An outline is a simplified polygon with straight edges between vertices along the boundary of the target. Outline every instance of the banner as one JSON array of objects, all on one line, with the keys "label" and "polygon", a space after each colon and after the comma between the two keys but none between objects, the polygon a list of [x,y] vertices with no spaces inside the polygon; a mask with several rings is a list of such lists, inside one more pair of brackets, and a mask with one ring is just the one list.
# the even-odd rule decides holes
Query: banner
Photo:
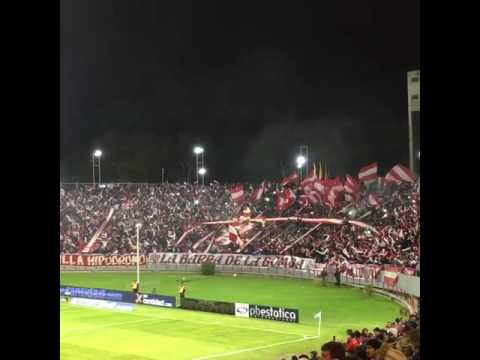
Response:
[{"label": "banner", "polygon": [[399,276],[398,273],[398,268],[393,266],[384,266],[383,277],[384,282],[387,286],[392,287],[394,287],[398,281]]},{"label": "banner", "polygon": [[163,307],[176,308],[176,298],[172,296],[163,296],[163,295],[135,293],[126,291],[102,289],[103,288],[88,288],[71,286],[61,285],[60,288],[60,296],[66,296],[74,298],[83,298],[101,300],[130,303],[133,304],[141,304]]},{"label": "banner", "polygon": [[[79,254],[71,254],[67,255],[60,255],[60,265],[89,266],[131,266],[136,265],[137,261],[137,256],[129,254],[127,255],[105,255],[95,254],[91,255]],[[140,265],[146,265],[146,255],[140,255]]]},{"label": "banner", "polygon": [[249,305],[249,317],[252,318],[265,319],[279,321],[299,323],[299,313],[297,309],[292,309],[280,307],[276,307],[260,305]]},{"label": "banner", "polygon": [[215,262],[216,265],[227,265],[276,268],[292,268],[305,270],[315,265],[315,260],[311,259],[291,256],[260,256],[250,255],[228,254],[204,254],[200,253],[196,254],[180,253],[153,253],[148,256],[148,264],[200,264],[207,261],[210,262]]},{"label": "banner", "polygon": [[204,300],[191,298],[184,298],[181,302],[182,309],[201,311],[233,315],[235,314],[235,304],[227,302],[215,301]]}]

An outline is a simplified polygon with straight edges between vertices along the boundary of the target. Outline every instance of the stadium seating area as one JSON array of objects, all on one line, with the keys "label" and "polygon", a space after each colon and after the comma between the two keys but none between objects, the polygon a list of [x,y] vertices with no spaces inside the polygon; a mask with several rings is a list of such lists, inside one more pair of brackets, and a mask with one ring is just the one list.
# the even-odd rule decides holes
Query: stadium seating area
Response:
[{"label": "stadium seating area", "polygon": [[[124,254],[135,250],[135,222],[140,219],[144,224],[142,231],[142,252],[189,251],[204,252],[209,245],[209,252],[215,253],[236,251],[233,244],[203,243],[198,245],[197,241],[213,230],[219,234],[225,230],[225,226],[201,227],[176,247],[176,243],[183,233],[193,225],[205,221],[229,220],[239,215],[240,205],[231,200],[231,185],[214,182],[204,187],[186,183],[144,184],[107,184],[95,187],[87,184],[60,184],[60,246],[62,254],[79,252],[92,237],[105,219],[110,209],[114,209],[112,220],[104,231],[104,237],[96,244],[95,253]],[[317,262],[336,260],[362,264],[391,264],[419,269],[420,217],[420,193],[418,183],[396,184],[363,188],[355,204],[342,200],[334,207],[301,202],[299,195],[293,205],[281,213],[282,216],[318,217],[359,220],[373,226],[379,234],[349,225],[324,225],[291,246],[290,245],[312,226],[299,223],[275,223],[264,228],[265,235],[243,249],[242,253],[261,254],[284,254],[316,258]],[[256,186],[245,184],[245,199],[254,210],[254,214],[272,218],[279,215],[275,199],[284,187],[280,184],[271,184],[263,193],[260,201],[253,201]],[[382,200],[380,204],[371,205],[371,195]],[[302,193],[300,187],[290,187],[298,195]]]},{"label": "stadium seating area", "polygon": [[344,342],[339,342],[333,341],[322,345],[320,352],[313,350],[308,354],[303,354],[293,355],[289,358],[283,357],[282,360],[306,359],[311,360],[329,359],[346,360],[366,360],[370,359],[379,360],[420,360],[420,318],[416,315],[410,315],[408,319],[397,319],[393,322],[385,324],[383,328],[351,330],[347,330],[347,336]]}]

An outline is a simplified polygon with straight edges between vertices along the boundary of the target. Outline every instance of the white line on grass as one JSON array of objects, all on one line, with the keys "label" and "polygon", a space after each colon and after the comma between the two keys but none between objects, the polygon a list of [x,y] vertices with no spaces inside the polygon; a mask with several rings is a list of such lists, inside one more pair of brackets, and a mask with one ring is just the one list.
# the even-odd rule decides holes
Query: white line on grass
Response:
[{"label": "white line on grass", "polygon": [[273,347],[292,343],[305,341],[313,339],[318,338],[318,336],[313,336],[309,337],[304,337],[304,338],[287,341],[272,344],[260,346],[252,348],[248,348],[229,352],[216,354],[202,357],[195,358],[192,360],[203,360],[216,358],[243,353],[263,349],[269,348]]}]

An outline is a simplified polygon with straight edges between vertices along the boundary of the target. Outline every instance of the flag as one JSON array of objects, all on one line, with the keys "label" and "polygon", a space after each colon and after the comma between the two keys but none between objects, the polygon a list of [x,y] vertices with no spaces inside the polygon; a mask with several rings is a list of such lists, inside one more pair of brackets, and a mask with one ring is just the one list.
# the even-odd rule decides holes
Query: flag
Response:
[{"label": "flag", "polygon": [[267,187],[266,181],[263,181],[257,189],[252,195],[252,201],[255,202],[261,200],[264,193]]},{"label": "flag", "polygon": [[383,271],[384,281],[385,284],[390,287],[394,287],[397,284],[399,276],[397,270],[397,268],[392,266],[385,266]]},{"label": "flag", "polygon": [[[113,215],[114,210],[115,209],[111,208],[106,218],[99,228],[94,234],[90,241],[88,243],[81,251],[83,253],[91,253],[97,249],[99,245],[97,242],[98,239],[102,237],[105,238],[105,231]],[[111,232],[111,228],[110,226],[110,230]],[[108,232],[107,235],[108,237]]]},{"label": "flag", "polygon": [[345,191],[350,194],[354,194],[358,192],[360,189],[360,185],[356,180],[356,179],[351,176],[347,174],[346,176]]},{"label": "flag", "polygon": [[377,182],[378,180],[378,186],[381,190],[382,189],[385,187],[385,178],[383,177],[378,177]]},{"label": "flag", "polygon": [[241,184],[236,186],[231,189],[231,198],[233,202],[237,204],[242,202],[244,198],[244,192],[243,185]]},{"label": "flag", "polygon": [[315,166],[314,166],[310,173],[305,178],[300,185],[305,186],[312,183],[317,179],[315,171]]},{"label": "flag", "polygon": [[299,176],[297,171],[293,171],[292,174],[282,180],[281,183],[282,186],[285,186],[290,183],[295,182],[298,180]]},{"label": "flag", "polygon": [[290,207],[295,203],[296,197],[296,196],[292,190],[288,188],[287,187],[284,191],[278,194],[276,204],[277,210],[281,212],[284,211]]},{"label": "flag", "polygon": [[300,199],[305,205],[306,206],[313,204],[317,204],[321,202],[321,196],[317,192],[313,191],[309,193],[304,195],[300,195],[299,197]]},{"label": "flag", "polygon": [[368,204],[372,206],[379,207],[381,206],[383,202],[381,198],[380,198],[374,194],[370,194],[368,197]]},{"label": "flag", "polygon": [[232,225],[230,225],[228,226],[228,230],[229,240],[233,243],[237,243],[240,237],[239,233],[236,227]]},{"label": "flag", "polygon": [[377,163],[373,163],[371,164],[366,166],[360,169],[358,177],[360,181],[368,185],[376,180],[377,177],[378,167]]},{"label": "flag", "polygon": [[416,177],[416,176],[411,170],[404,166],[400,164],[397,164],[389,171],[385,177],[385,180],[389,182],[390,183],[395,183],[399,184],[402,182],[406,182],[415,183]]}]

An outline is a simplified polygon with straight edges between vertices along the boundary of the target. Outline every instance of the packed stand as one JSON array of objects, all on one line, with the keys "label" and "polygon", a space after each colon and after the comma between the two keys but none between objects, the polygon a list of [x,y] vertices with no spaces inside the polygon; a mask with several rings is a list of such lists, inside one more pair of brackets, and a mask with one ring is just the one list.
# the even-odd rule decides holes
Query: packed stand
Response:
[{"label": "packed stand", "polygon": [[[75,253],[82,250],[104,221],[109,211],[113,209],[112,219],[103,231],[95,245],[95,253],[112,254],[125,254],[135,251],[136,222],[140,220],[143,224],[141,236],[143,253],[171,251],[220,253],[237,252],[268,255],[288,255],[314,258],[323,263],[335,260],[361,264],[391,264],[419,269],[420,232],[419,219],[420,194],[418,184],[403,183],[399,185],[369,187],[356,202],[341,201],[334,207],[328,207],[321,204],[306,204],[300,201],[301,188],[292,187],[298,198],[288,209],[279,212],[276,197],[286,188],[280,184],[273,184],[267,187],[258,201],[253,200],[257,186],[246,185],[242,205],[232,201],[231,192],[232,186],[214,182],[205,187],[186,183],[160,184],[107,184],[100,187],[78,184],[62,184],[60,188],[60,239],[61,253]],[[206,221],[230,220],[239,216],[241,207],[247,202],[253,210],[252,217],[296,216],[306,218],[334,218],[348,220],[359,220],[372,226],[377,232],[349,224],[339,225],[323,225],[311,232],[312,225],[298,222],[276,222],[256,227],[246,235],[246,240],[256,235],[253,242],[245,241],[242,246],[232,242],[218,242],[214,240],[226,232],[226,225],[194,226]],[[372,206],[368,200],[370,193],[383,198],[382,205]],[[196,228],[178,244],[183,234],[194,227]]]}]

